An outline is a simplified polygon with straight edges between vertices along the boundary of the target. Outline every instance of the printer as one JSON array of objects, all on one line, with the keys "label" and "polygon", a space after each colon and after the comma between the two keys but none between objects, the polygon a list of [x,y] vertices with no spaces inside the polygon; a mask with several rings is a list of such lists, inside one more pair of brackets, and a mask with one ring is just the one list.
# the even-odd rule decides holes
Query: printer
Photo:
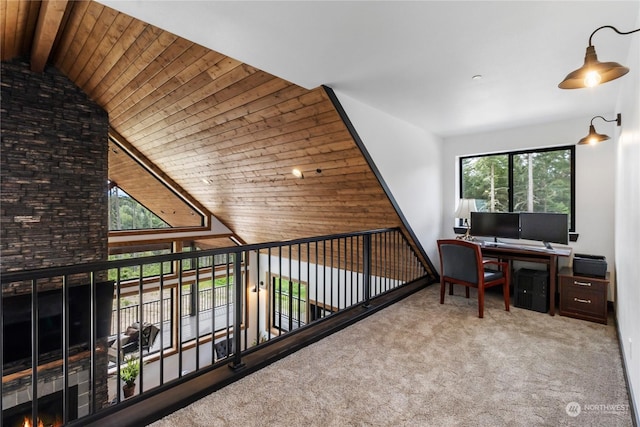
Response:
[{"label": "printer", "polygon": [[573,260],[573,271],[574,275],[584,276],[599,277],[603,278],[606,276],[607,266],[606,258],[604,256],[583,254],[579,254],[575,253]]}]

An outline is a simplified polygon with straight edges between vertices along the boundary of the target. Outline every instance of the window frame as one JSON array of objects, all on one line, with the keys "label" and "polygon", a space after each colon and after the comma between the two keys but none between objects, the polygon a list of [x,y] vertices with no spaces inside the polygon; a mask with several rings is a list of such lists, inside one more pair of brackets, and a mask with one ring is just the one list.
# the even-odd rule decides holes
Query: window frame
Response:
[{"label": "window frame", "polygon": [[508,156],[508,171],[507,175],[508,185],[508,212],[513,212],[514,202],[514,157],[520,155],[534,153],[543,153],[547,152],[568,150],[570,153],[570,174],[571,172],[570,187],[571,196],[570,205],[570,217],[569,232],[573,234],[576,230],[576,211],[575,206],[576,200],[575,152],[576,154],[575,145],[547,147],[542,148],[499,152],[462,156],[459,157],[459,168],[458,166],[459,178],[458,199],[463,198],[463,182],[464,178],[463,171],[463,162],[468,159],[504,155]]},{"label": "window frame", "polygon": [[[284,333],[291,332],[304,326],[309,324],[310,311],[309,290],[309,286],[307,282],[299,280],[292,280],[289,276],[275,275],[271,275],[270,292],[271,297],[269,315],[272,327]],[[282,295],[287,295],[291,305],[288,321],[291,325],[291,329],[282,326]],[[302,293],[302,289],[305,288],[306,299],[300,297],[296,298],[294,296],[284,292],[282,285],[283,280],[294,286],[298,284],[298,294]],[[296,308],[293,300],[298,300],[298,305]],[[280,286],[280,291],[276,290],[278,283]],[[279,299],[280,303],[276,304]]]}]

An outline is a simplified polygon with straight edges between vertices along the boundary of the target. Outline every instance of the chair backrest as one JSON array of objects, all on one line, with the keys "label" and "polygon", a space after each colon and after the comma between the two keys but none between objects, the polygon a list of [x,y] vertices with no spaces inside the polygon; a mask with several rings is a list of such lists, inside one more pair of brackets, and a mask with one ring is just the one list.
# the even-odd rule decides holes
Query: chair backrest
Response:
[{"label": "chair backrest", "polygon": [[438,246],[440,257],[441,275],[451,278],[471,283],[478,284],[480,279],[479,272],[482,271],[482,256],[480,246],[474,243],[461,240],[451,239],[438,240]]},{"label": "chair backrest", "polygon": [[235,353],[233,337],[232,336],[228,339],[224,339],[214,344],[216,355],[216,359],[221,359],[226,357],[230,354],[228,350],[230,345],[231,349],[231,354]]},{"label": "chair backrest", "polygon": [[137,330],[137,333],[131,334],[129,342],[136,341],[137,343],[138,337],[138,333],[142,334],[141,335],[142,345],[143,349],[147,349],[153,345],[157,336],[159,332],[159,328],[152,324],[145,322],[143,325],[141,333],[140,330],[140,322],[135,322],[126,330]]},{"label": "chair backrest", "polygon": [[159,328],[152,324],[145,323],[142,332],[142,347],[145,349],[152,347],[159,332]]}]

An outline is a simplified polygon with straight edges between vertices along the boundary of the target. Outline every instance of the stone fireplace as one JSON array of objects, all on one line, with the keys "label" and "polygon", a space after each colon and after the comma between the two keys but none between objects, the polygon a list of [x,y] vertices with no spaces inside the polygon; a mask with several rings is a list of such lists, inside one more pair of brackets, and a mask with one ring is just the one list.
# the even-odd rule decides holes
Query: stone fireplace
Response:
[{"label": "stone fireplace", "polygon": [[[4,410],[2,416],[4,427],[23,427],[26,420],[31,426],[35,426],[39,423],[32,423],[32,409],[31,382],[15,381],[7,385],[7,398],[3,403]],[[63,415],[63,405],[64,399],[62,390],[64,386],[59,374],[48,375],[38,381],[38,394],[43,396],[38,398],[38,418],[43,426],[54,425],[52,426],[62,425]],[[78,366],[69,372],[69,386],[67,390],[69,406],[67,412],[68,421],[74,420],[89,414],[90,403],[89,396],[89,371],[88,366]]]},{"label": "stone fireplace", "polygon": [[[2,253],[1,273],[48,267],[55,267],[107,260],[108,256],[108,114],[56,68],[48,66],[43,73],[31,73],[27,59],[2,62],[2,105],[0,175],[0,202],[1,210],[0,249]],[[87,346],[77,348],[71,353],[67,391],[75,403],[72,413],[79,417],[107,405],[107,366],[106,339],[96,342],[95,377],[92,385],[89,377],[91,358]],[[3,417],[15,411],[31,413],[32,392],[30,359],[26,359],[28,367],[4,364],[2,374]],[[37,387],[39,402],[51,395],[62,396],[63,377],[59,348],[58,357],[44,357],[39,363]],[[3,284],[1,302],[4,306],[31,294],[31,283]],[[61,280],[43,280],[38,282],[38,292],[54,291],[61,286]],[[15,350],[16,340],[3,341],[3,355]],[[5,328],[9,322],[3,310]]]}]

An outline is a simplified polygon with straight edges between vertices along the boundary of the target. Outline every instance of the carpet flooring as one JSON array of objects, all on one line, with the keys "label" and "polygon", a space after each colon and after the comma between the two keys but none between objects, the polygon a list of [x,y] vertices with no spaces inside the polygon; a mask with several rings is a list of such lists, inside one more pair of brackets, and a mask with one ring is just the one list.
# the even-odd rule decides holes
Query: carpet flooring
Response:
[{"label": "carpet flooring", "polygon": [[152,424],[156,427],[222,426],[490,426],[632,426],[629,400],[623,375],[616,331],[610,316],[609,326],[512,307],[510,312],[504,311],[501,294],[488,294],[484,319],[477,318],[477,299],[473,291],[469,300],[460,286],[453,297],[447,294],[444,305],[439,305],[439,285],[433,285],[359,322],[266,367]]}]

